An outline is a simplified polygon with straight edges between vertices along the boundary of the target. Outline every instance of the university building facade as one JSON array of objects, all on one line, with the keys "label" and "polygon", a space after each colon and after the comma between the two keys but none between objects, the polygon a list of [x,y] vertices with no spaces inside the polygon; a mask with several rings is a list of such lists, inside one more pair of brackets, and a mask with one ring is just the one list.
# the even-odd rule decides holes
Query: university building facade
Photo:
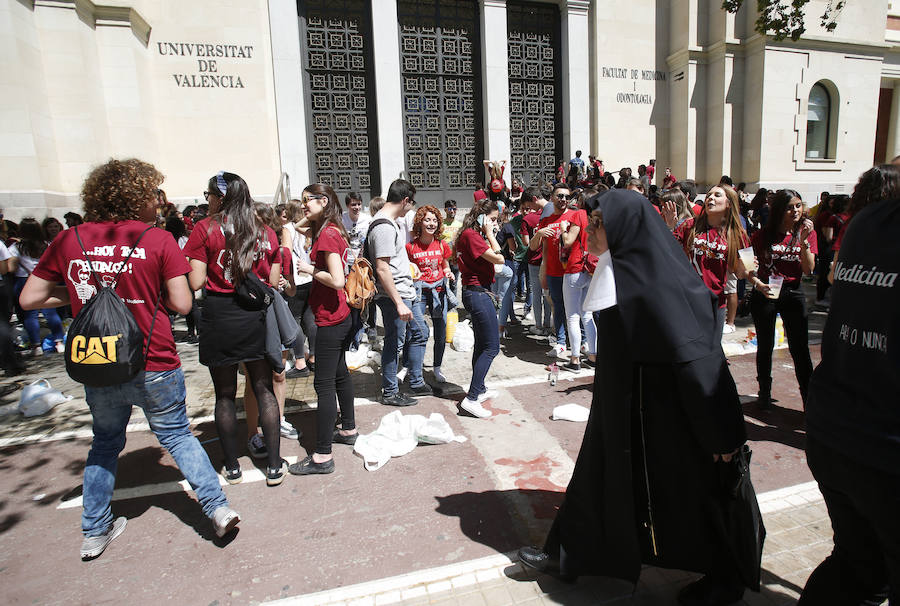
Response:
[{"label": "university building facade", "polygon": [[900,12],[884,0],[856,0],[846,4],[830,34],[818,25],[827,1],[814,0],[807,7],[807,32],[799,41],[777,41],[754,31],[755,1],[734,15],[721,10],[721,0],[562,0],[555,2],[497,0],[0,0],[3,98],[0,107],[0,200],[7,217],[56,215],[79,207],[78,190],[89,168],[111,157],[135,156],[154,163],[168,177],[162,188],[179,204],[201,202],[207,178],[222,168],[243,175],[258,199],[271,199],[282,172],[289,174],[295,196],[307,182],[330,183],[341,195],[351,190],[378,196],[400,175],[418,187],[417,201],[440,203],[451,197],[468,206],[472,189],[485,179],[481,160],[507,160],[507,175],[528,184],[551,178],[557,164],[579,150],[602,158],[608,171],[657,160],[657,183],[668,165],[676,176],[712,185],[725,173],[749,188],[792,186],[811,199],[823,190],[850,193],[861,171],[900,152]]}]

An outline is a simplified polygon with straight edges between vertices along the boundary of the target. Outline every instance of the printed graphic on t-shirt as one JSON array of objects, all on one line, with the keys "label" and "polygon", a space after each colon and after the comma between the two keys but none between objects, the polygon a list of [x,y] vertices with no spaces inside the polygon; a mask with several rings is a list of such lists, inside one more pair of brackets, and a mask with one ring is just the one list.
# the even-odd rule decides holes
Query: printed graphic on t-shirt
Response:
[{"label": "printed graphic on t-shirt", "polygon": [[[230,249],[223,249],[218,252],[216,261],[216,265],[222,269],[222,274],[226,281],[233,284],[232,263],[232,257]],[[269,256],[268,254],[272,249],[271,244],[268,239],[258,239],[256,244],[253,263],[255,264],[259,261]]]},{"label": "printed graphic on t-shirt", "polygon": [[701,267],[704,259],[720,261],[725,262],[728,247],[727,243],[715,230],[709,230],[705,232],[697,232],[693,240],[691,262],[698,274],[703,274]]},{"label": "printed graphic on t-shirt", "polygon": [[[132,274],[134,270],[132,260],[146,260],[146,250],[142,247],[137,247],[132,254],[130,246],[103,245],[86,251],[90,258],[90,263],[85,259],[71,259],[68,264],[66,276],[73,286],[80,301],[83,305],[97,293],[97,287],[91,283],[91,266],[104,287],[115,289],[117,285],[116,274]],[[131,256],[127,263],[123,260],[115,262],[104,260],[117,255],[117,247],[119,257],[127,258],[130,252]],[[144,303],[143,300],[127,302],[134,303]]]}]

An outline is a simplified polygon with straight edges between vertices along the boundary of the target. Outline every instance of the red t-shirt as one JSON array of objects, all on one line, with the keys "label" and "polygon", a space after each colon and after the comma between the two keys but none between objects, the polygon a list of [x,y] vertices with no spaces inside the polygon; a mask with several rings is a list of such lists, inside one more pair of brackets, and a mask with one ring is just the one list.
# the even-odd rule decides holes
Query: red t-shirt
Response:
[{"label": "red t-shirt", "polygon": [[584,257],[586,250],[586,242],[587,234],[586,230],[588,219],[586,211],[582,209],[568,211],[562,216],[573,226],[577,225],[580,229],[579,234],[571,248],[569,256],[564,272],[566,274],[576,274],[584,271]]},{"label": "red t-shirt", "polygon": [[538,225],[538,229],[542,229],[549,226],[554,229],[553,235],[545,239],[541,246],[546,246],[547,253],[545,259],[546,271],[546,275],[556,277],[564,276],[565,270],[559,258],[560,223],[563,219],[570,220],[567,216],[570,211],[567,211],[559,215],[553,214],[540,220]]},{"label": "red t-shirt", "polygon": [[[523,227],[527,232],[528,238],[533,238],[535,231],[538,227],[540,220],[540,212],[530,212],[525,214],[523,221]],[[528,263],[532,265],[540,265],[542,261],[542,247],[539,247],[537,251],[533,251],[528,259]]]},{"label": "red t-shirt", "polygon": [[[219,293],[234,293],[234,286],[231,280],[231,254],[226,249],[225,237],[220,225],[211,218],[207,218],[197,223],[182,251],[190,259],[198,260],[207,263],[207,291]],[[279,262],[278,250],[279,246],[275,231],[264,225],[265,236],[257,242],[256,255],[252,270],[263,282],[267,283],[272,265]]]},{"label": "red t-shirt", "polygon": [[832,235],[833,239],[832,250],[836,252],[840,250],[842,239],[848,223],[850,219],[849,213],[839,213],[833,215],[825,226],[833,228]]},{"label": "red t-shirt", "polygon": [[[134,316],[139,327],[145,335],[149,333],[161,287],[168,279],[187,274],[190,270],[190,266],[170,233],[154,227],[143,236],[115,285],[115,289]],[[60,233],[44,253],[32,274],[50,282],[64,283],[69,294],[73,314],[77,315],[84,304],[99,290],[72,228]],[[84,223],[77,229],[98,279],[104,284],[111,284],[120,265],[147,225],[134,220],[118,222]],[[161,304],[157,312],[147,356],[146,370],[155,372],[177,369],[180,364],[166,310]]]},{"label": "red t-shirt", "polygon": [[693,204],[692,206],[692,210],[695,217],[700,215],[703,211],[703,205],[699,204]]},{"label": "red t-shirt", "polygon": [[[728,242],[716,227],[711,227],[704,231],[697,231],[694,236],[691,250],[687,252],[691,263],[709,289],[719,297],[719,307],[725,306],[726,302],[724,291],[729,273],[728,264]],[[683,246],[690,230],[694,223],[695,219],[687,219],[672,232]]]},{"label": "red t-shirt", "polygon": [[463,286],[480,286],[489,289],[494,280],[494,265],[480,256],[490,248],[484,237],[473,229],[469,228],[461,232],[457,241],[457,257]]},{"label": "red t-shirt", "polygon": [[[344,320],[350,312],[344,289],[333,289],[313,279],[308,301],[309,306],[313,310],[316,326],[332,326],[338,324]],[[343,261],[343,270],[346,276],[349,269],[348,265],[349,245],[343,237],[337,227],[329,223],[319,234],[313,244],[310,254],[310,259],[316,271],[328,271],[327,260],[327,253],[337,253]]]},{"label": "red t-shirt", "polygon": [[[757,275],[762,282],[767,282],[770,275],[784,276],[783,287],[797,287],[803,274],[800,262],[800,256],[802,249],[802,244],[799,238],[795,238],[792,234],[786,234],[780,242],[769,246],[768,250],[764,250],[764,230],[760,230],[753,234],[751,242],[759,264]],[[818,254],[816,233],[812,231],[807,238],[812,254]]]},{"label": "red t-shirt", "polygon": [[443,280],[445,276],[443,270],[444,261],[450,258],[452,254],[451,248],[445,241],[435,239],[426,247],[418,239],[406,244],[407,253],[411,262],[415,263],[420,272],[419,280],[431,284]]}]

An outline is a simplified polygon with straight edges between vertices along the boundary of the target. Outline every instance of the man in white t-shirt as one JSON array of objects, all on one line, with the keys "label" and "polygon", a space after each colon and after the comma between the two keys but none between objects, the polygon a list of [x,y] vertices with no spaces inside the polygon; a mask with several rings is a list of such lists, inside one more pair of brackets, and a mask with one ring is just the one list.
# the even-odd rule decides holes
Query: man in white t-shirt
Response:
[{"label": "man in white t-shirt", "polygon": [[342,221],[349,238],[349,246],[354,256],[354,260],[359,255],[367,234],[368,228],[371,218],[368,213],[361,212],[363,203],[360,194],[356,192],[349,192],[345,198],[345,205],[347,209],[342,215]]}]

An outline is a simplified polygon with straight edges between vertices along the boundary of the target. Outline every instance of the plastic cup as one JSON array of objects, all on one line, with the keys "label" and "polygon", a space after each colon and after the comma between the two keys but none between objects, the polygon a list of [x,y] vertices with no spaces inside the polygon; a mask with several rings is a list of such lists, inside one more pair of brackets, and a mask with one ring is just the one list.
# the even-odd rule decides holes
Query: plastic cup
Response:
[{"label": "plastic cup", "polygon": [[739,257],[744,267],[746,272],[754,271],[754,251],[752,247],[749,247],[738,250]]},{"label": "plastic cup", "polygon": [[783,276],[770,276],[768,284],[770,288],[769,292],[768,297],[774,299],[778,299],[781,291],[784,279]]}]

